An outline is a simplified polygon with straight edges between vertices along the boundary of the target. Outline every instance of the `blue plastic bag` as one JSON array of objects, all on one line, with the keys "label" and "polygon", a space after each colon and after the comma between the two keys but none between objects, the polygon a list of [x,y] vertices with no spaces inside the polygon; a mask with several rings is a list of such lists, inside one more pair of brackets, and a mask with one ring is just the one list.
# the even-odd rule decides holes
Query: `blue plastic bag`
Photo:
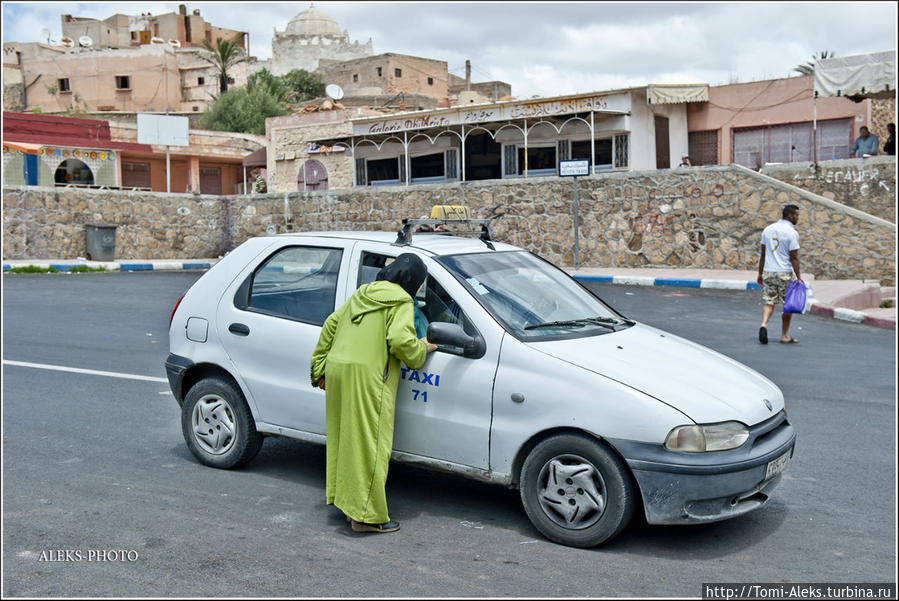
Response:
[{"label": "blue plastic bag", "polygon": [[807,293],[806,286],[799,279],[794,279],[789,284],[785,296],[783,307],[783,313],[803,313],[805,309]]}]

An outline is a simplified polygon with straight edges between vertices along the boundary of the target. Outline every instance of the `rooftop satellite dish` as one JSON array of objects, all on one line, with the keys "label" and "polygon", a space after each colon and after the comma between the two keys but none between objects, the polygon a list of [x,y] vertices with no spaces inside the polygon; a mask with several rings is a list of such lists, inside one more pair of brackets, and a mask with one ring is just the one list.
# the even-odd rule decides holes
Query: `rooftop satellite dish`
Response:
[{"label": "rooftop satellite dish", "polygon": [[49,43],[51,34],[50,30],[46,28],[42,28],[41,30],[41,34],[42,38],[47,40],[47,43]]},{"label": "rooftop satellite dish", "polygon": [[71,38],[67,37],[63,37],[60,39],[60,43],[63,47],[70,48],[74,47],[74,42]]},{"label": "rooftop satellite dish", "polygon": [[88,36],[81,36],[78,40],[79,45],[85,48],[90,48],[93,44],[93,40]]},{"label": "rooftop satellite dish", "polygon": [[164,39],[160,37],[152,37],[150,41],[151,44],[164,44],[166,43]]},{"label": "rooftop satellite dish", "polygon": [[344,92],[340,86],[336,84],[328,84],[325,89],[326,95],[333,100],[341,100],[344,96]]}]

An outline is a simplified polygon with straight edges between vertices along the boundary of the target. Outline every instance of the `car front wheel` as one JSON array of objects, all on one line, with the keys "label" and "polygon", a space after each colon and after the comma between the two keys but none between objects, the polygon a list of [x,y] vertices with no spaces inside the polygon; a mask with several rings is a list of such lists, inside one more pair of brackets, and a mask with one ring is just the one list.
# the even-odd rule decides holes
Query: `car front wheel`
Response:
[{"label": "car front wheel", "polygon": [[218,376],[201,380],[189,390],[182,407],[182,432],[189,449],[200,462],[208,466],[227,469],[245,464],[257,454],[262,444],[263,436],[256,431],[254,420],[242,393],[234,383]]},{"label": "car front wheel", "polygon": [[521,470],[520,489],[523,506],[530,520],[539,531],[550,540],[565,545],[584,548],[598,545],[616,536],[630,521],[636,504],[634,487],[629,470],[620,458],[600,442],[578,435],[564,434],[551,437],[537,444],[528,455]]}]

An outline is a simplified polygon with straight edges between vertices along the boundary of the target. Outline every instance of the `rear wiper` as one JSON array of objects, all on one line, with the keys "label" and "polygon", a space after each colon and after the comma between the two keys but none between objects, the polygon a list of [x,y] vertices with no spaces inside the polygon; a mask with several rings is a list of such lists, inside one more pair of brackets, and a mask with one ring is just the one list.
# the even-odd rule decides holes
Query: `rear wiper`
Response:
[{"label": "rear wiper", "polygon": [[572,320],[567,320],[547,322],[527,326],[523,329],[527,330],[550,327],[582,327],[586,325],[598,325],[606,327],[613,330],[615,325],[621,322],[615,318],[596,317],[594,318],[587,318]]}]

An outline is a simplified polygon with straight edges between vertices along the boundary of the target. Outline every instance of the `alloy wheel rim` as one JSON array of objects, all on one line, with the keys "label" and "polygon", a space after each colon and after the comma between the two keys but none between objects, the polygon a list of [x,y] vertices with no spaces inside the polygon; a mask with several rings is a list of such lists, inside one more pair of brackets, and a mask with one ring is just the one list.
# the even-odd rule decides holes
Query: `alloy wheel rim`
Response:
[{"label": "alloy wheel rim", "polygon": [[591,462],[579,456],[567,454],[557,456],[546,462],[540,472],[537,481],[537,497],[541,508],[546,516],[557,525],[567,529],[582,530],[595,524],[602,516],[606,508],[607,490],[602,475]]}]

